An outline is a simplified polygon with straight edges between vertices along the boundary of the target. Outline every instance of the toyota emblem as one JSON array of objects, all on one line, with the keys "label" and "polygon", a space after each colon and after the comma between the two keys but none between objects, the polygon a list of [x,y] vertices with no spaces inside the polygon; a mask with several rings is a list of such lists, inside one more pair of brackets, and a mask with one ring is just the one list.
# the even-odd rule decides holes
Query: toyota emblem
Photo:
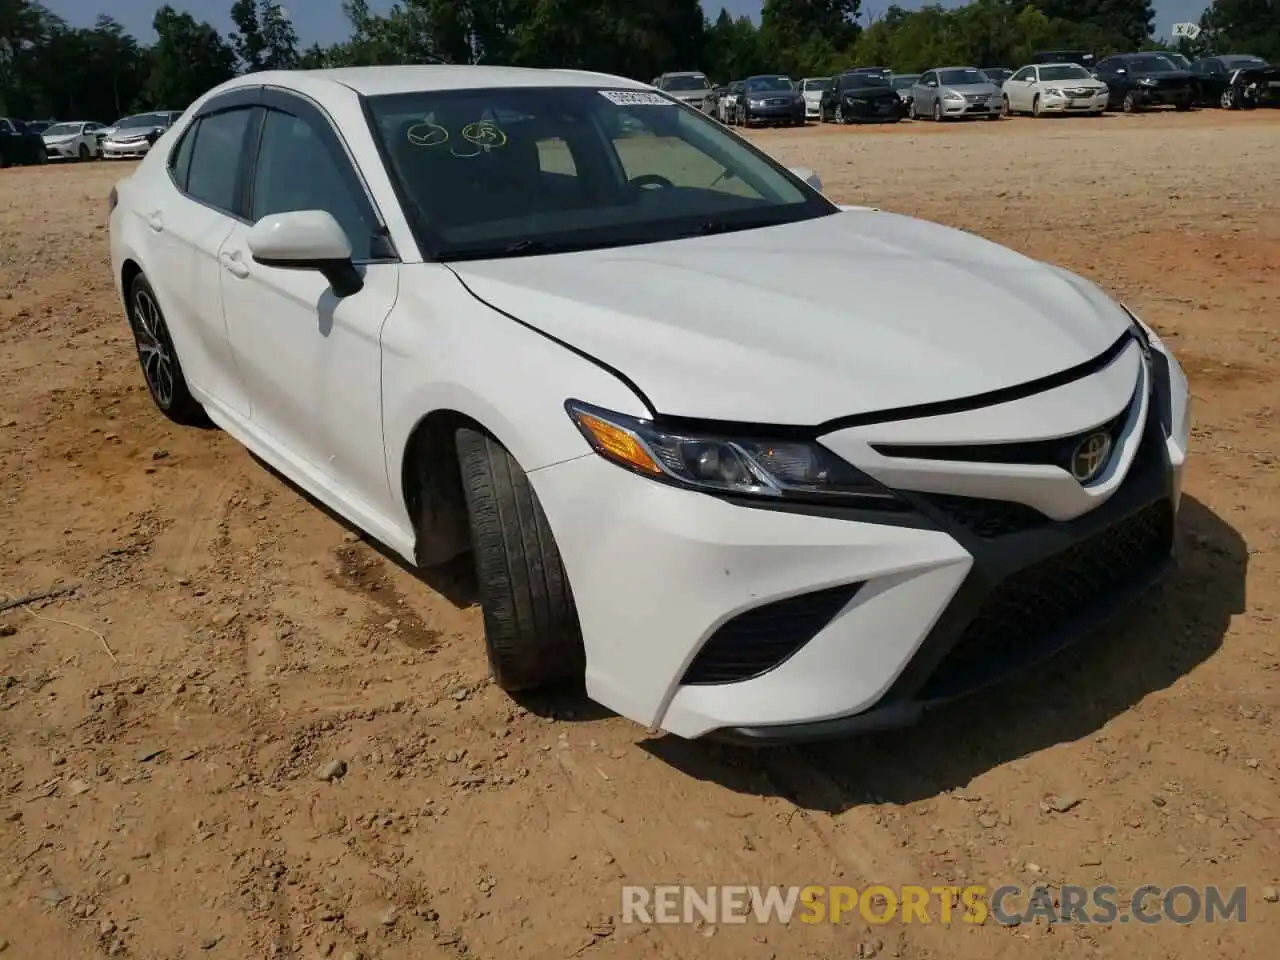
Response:
[{"label": "toyota emblem", "polygon": [[1070,464],[1072,476],[1082,484],[1092,481],[1106,464],[1112,447],[1112,440],[1108,433],[1100,431],[1089,435],[1080,442],[1072,453]]}]

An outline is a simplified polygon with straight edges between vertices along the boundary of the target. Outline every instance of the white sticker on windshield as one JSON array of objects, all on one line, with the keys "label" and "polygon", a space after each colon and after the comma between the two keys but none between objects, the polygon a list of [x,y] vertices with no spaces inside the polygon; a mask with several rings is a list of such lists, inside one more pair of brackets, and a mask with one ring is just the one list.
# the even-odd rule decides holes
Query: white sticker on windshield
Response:
[{"label": "white sticker on windshield", "polygon": [[634,90],[599,90],[600,95],[616,105],[623,106],[675,106],[674,102],[658,93],[654,92]]}]

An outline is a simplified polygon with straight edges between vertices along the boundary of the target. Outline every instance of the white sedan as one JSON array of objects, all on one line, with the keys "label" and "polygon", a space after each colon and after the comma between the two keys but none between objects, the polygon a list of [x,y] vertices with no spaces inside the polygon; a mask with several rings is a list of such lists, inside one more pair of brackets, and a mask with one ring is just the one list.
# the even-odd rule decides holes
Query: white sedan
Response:
[{"label": "white sedan", "polygon": [[42,134],[47,156],[50,160],[63,159],[86,161],[103,156],[102,142],[107,128],[103,124],[94,122],[60,122],[45,129]]},{"label": "white sedan", "polygon": [[594,699],[636,722],[675,733],[783,741],[909,724],[928,707],[972,691],[1059,649],[1156,581],[1170,560],[1189,428],[1188,388],[1180,367],[1152,329],[1085,279],[961,231],[891,213],[832,205],[814,186],[707,117],[640,83],[587,72],[427,65],[243,75],[198,100],[111,195],[110,248],[114,276],[154,404],[178,424],[211,419],[267,463],[405,560],[425,567],[473,551],[490,665],[499,685],[513,691],[577,679]]},{"label": "white sedan", "polygon": [[1002,92],[1004,112],[1008,114],[1027,113],[1037,116],[1048,114],[1079,113],[1103,114],[1108,101],[1108,87],[1083,67],[1073,63],[1059,63],[1027,66],[1015,72],[1003,85]]}]

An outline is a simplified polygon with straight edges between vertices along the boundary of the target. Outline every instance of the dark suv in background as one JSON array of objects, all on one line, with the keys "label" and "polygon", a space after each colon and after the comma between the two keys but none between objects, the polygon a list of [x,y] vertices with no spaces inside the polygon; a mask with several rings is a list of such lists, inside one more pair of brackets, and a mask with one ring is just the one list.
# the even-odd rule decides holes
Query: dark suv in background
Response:
[{"label": "dark suv in background", "polygon": [[888,77],[878,71],[850,71],[831,79],[823,92],[819,107],[820,122],[850,123],[864,121],[898,122],[905,113],[904,101]]},{"label": "dark suv in background", "polygon": [[1100,61],[1094,71],[1098,79],[1106,83],[1109,89],[1108,107],[1132,113],[1154,106],[1173,106],[1180,111],[1190,110],[1196,99],[1194,78],[1191,72],[1178,68],[1172,61],[1160,54],[1147,52],[1115,55]]}]

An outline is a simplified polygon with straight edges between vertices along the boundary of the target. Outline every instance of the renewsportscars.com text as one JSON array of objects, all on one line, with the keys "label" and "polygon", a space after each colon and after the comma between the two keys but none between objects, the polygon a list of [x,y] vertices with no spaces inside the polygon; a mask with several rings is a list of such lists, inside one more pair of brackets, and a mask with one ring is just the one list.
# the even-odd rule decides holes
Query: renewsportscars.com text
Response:
[{"label": "renewsportscars.com text", "polygon": [[992,922],[1012,926],[1037,920],[1075,924],[1237,922],[1246,921],[1247,888],[1141,885],[1126,894],[1113,885],[1088,886],[1065,884],[1055,890],[1045,886],[920,885],[855,887],[843,885],[773,886],[731,885],[700,887],[681,885],[622,887],[622,919],[624,923],[662,924],[725,923],[788,924],[795,922],[817,924],[859,919],[868,923],[977,924]]}]

